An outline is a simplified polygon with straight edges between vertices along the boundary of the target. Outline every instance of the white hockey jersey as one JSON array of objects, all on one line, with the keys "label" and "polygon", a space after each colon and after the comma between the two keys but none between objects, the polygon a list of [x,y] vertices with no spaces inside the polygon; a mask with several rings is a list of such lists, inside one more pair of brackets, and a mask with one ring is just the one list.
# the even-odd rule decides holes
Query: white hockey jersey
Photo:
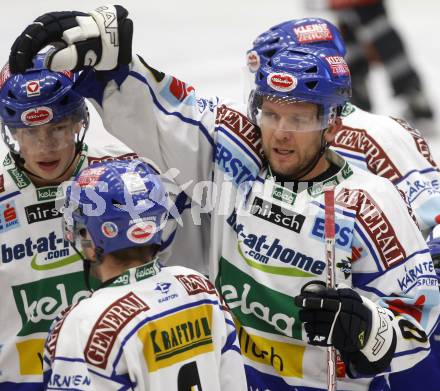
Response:
[{"label": "white hockey jersey", "polygon": [[[0,387],[2,391],[17,390],[20,385],[25,390],[42,389],[42,358],[44,343],[51,323],[62,309],[88,295],[84,283],[82,262],[72,248],[63,238],[61,217],[56,200],[64,197],[62,189],[54,186],[36,188],[25,173],[17,168],[9,154],[0,158],[0,283],[1,299],[0,322]],[[84,145],[76,172],[90,164],[105,159],[129,159],[136,155],[121,143],[99,147]]]},{"label": "white hockey jersey", "polygon": [[206,277],[188,268],[174,266],[162,268],[157,259],[144,265],[127,270],[110,284],[94,292],[92,296],[65,311],[52,328],[46,346],[44,359],[45,367],[45,384],[48,390],[100,390],[179,391],[202,390],[216,391],[225,390],[243,391],[247,390],[243,361],[238,343],[236,331],[230,314],[221,303],[214,286]]},{"label": "white hockey jersey", "polygon": [[346,104],[342,114],[343,127],[338,133],[332,145],[332,149],[345,158],[350,164],[391,180],[405,195],[414,212],[421,231],[429,232],[436,224],[440,224],[440,171],[430,152],[428,145],[418,130],[413,128],[405,120],[370,113],[362,110],[350,104]]},{"label": "white hockey jersey", "polygon": [[[248,121],[243,108],[217,98],[207,99],[196,97],[193,88],[175,78],[152,69],[139,58],[134,58],[132,65],[110,72],[101,72],[98,80],[92,70],[79,86],[85,95],[93,100],[108,130],[142,154],[146,144],[156,143],[167,167],[180,169],[176,179],[198,204],[205,189],[209,195],[202,209],[208,212],[214,204],[215,210],[210,213],[210,274],[231,309],[239,328],[239,339],[245,360],[249,386],[253,390],[326,390],[326,354],[324,349],[308,345],[293,300],[304,284],[312,280],[325,280],[323,182],[296,193],[281,187],[272,180],[262,162],[260,133],[258,129]],[[394,371],[407,368],[423,358],[430,349],[421,327],[429,333],[437,320],[439,296],[437,280],[428,249],[400,194],[390,181],[352,167],[331,150],[326,156],[340,167],[339,173],[326,181],[336,184],[336,246],[337,280],[350,286],[380,305],[390,308],[396,315],[392,323],[399,341],[390,369]],[[372,378],[348,379],[341,364],[339,368],[338,390],[366,390],[372,382]]]}]

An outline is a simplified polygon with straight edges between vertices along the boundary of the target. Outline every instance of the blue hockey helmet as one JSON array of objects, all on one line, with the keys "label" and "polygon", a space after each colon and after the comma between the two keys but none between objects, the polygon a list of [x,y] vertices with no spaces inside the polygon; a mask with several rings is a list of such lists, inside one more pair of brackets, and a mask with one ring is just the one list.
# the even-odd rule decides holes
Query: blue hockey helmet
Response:
[{"label": "blue hockey helmet", "polygon": [[340,56],[345,56],[346,52],[345,45],[340,32],[336,26],[330,22],[322,18],[308,18],[295,19],[281,23],[272,27],[258,36],[253,42],[252,48],[247,51],[247,62],[248,68],[251,73],[255,73],[259,67],[266,64],[277,51],[288,46],[316,46],[320,48],[327,48],[337,50]]},{"label": "blue hockey helmet", "polygon": [[143,161],[135,159],[130,161],[123,160],[119,161],[103,162],[90,166],[79,173],[67,189],[65,203],[63,223],[65,239],[75,246],[84,236],[85,229],[88,231],[95,246],[104,255],[122,249],[161,243],[161,235],[167,221],[169,213],[170,200],[157,171],[150,165]]},{"label": "blue hockey helmet", "polygon": [[21,74],[11,74],[8,62],[0,72],[0,119],[2,126],[2,135],[5,142],[12,152],[19,153],[19,147],[12,136],[15,128],[30,128],[52,122],[58,122],[72,116],[76,122],[82,121],[84,132],[78,135],[77,139],[82,141],[85,132],[88,126],[89,116],[84,98],[75,91],[73,87],[78,75],[70,71],[54,72],[44,68],[44,54],[38,54],[34,59],[32,68]]},{"label": "blue hockey helmet", "polygon": [[261,127],[263,118],[261,108],[264,99],[278,103],[307,102],[317,104],[320,109],[320,124],[314,124],[314,128],[307,128],[301,129],[301,124],[295,130],[319,130],[327,128],[333,121],[340,109],[351,96],[351,82],[349,69],[343,57],[335,49],[293,46],[282,49],[275,54],[267,63],[259,68],[255,75],[255,86],[250,95],[248,103],[248,115],[251,121]]}]

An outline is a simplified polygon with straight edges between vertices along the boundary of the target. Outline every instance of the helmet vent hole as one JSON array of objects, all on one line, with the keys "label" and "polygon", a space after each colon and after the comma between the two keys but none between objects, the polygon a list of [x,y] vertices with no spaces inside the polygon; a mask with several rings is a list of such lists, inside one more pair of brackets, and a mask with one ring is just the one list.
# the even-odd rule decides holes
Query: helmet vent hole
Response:
[{"label": "helmet vent hole", "polygon": [[58,80],[57,80],[54,86],[54,91],[58,91],[62,86],[61,82]]},{"label": "helmet vent hole", "polygon": [[272,57],[276,52],[276,50],[274,49],[272,49],[265,52],[265,53],[267,57],[272,58]]},{"label": "helmet vent hole", "polygon": [[7,113],[11,116],[14,116],[16,112],[13,110],[7,107],[6,108]]},{"label": "helmet vent hole", "polygon": [[69,96],[67,95],[65,96],[61,99],[59,103],[62,105],[67,105],[69,101]]},{"label": "helmet vent hole", "polygon": [[318,71],[317,67],[315,66],[309,68],[304,72],[307,73],[317,73]]},{"label": "helmet vent hole", "polygon": [[15,95],[13,94],[11,90],[9,90],[8,93],[8,97],[13,99],[15,100],[17,99]]},{"label": "helmet vent hole", "polygon": [[306,82],[305,85],[311,90],[315,89],[318,83],[317,81],[308,81],[310,82]]}]

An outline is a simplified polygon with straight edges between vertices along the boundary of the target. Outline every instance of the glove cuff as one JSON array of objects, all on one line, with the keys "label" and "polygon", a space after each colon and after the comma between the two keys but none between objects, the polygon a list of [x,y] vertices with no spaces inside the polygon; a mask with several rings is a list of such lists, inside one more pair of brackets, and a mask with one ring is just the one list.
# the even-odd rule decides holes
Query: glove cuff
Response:
[{"label": "glove cuff", "polygon": [[120,45],[120,40],[118,28],[118,24],[117,11],[115,7],[111,5],[106,5],[89,12],[95,21],[99,29],[102,46],[102,55],[98,64],[94,65],[95,70],[111,70],[117,67],[118,53]]},{"label": "glove cuff", "polygon": [[394,316],[389,310],[377,305],[367,298],[362,296],[363,304],[370,309],[372,315],[371,320],[372,321],[370,334],[364,346],[361,351],[371,363],[379,360],[387,354],[391,347],[393,338],[394,330],[392,323]]},{"label": "glove cuff", "polygon": [[346,365],[349,376],[355,378],[361,375],[373,376],[383,372],[389,367],[395,351],[397,343],[397,337],[394,329],[392,323],[394,316],[390,311],[377,305],[367,298],[362,296],[363,304],[370,310],[372,322],[370,334],[364,346],[360,351],[351,353],[345,352],[340,352],[343,359]]}]

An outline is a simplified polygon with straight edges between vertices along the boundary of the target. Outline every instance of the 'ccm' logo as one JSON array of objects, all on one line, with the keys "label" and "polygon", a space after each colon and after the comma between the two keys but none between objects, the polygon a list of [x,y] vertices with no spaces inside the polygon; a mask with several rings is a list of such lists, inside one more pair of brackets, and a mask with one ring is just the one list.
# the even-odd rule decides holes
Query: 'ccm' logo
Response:
[{"label": "'ccm' logo", "polygon": [[279,206],[266,201],[256,196],[254,202],[251,208],[251,214],[258,217],[282,227],[293,231],[299,233],[301,230],[305,220],[305,216],[294,212],[290,211],[289,210],[287,214],[283,211],[287,211]]},{"label": "'ccm' logo", "polygon": [[59,210],[55,206],[55,201],[48,202],[31,205],[25,208],[26,215],[28,223],[31,224],[37,222],[58,218],[62,215]]}]

